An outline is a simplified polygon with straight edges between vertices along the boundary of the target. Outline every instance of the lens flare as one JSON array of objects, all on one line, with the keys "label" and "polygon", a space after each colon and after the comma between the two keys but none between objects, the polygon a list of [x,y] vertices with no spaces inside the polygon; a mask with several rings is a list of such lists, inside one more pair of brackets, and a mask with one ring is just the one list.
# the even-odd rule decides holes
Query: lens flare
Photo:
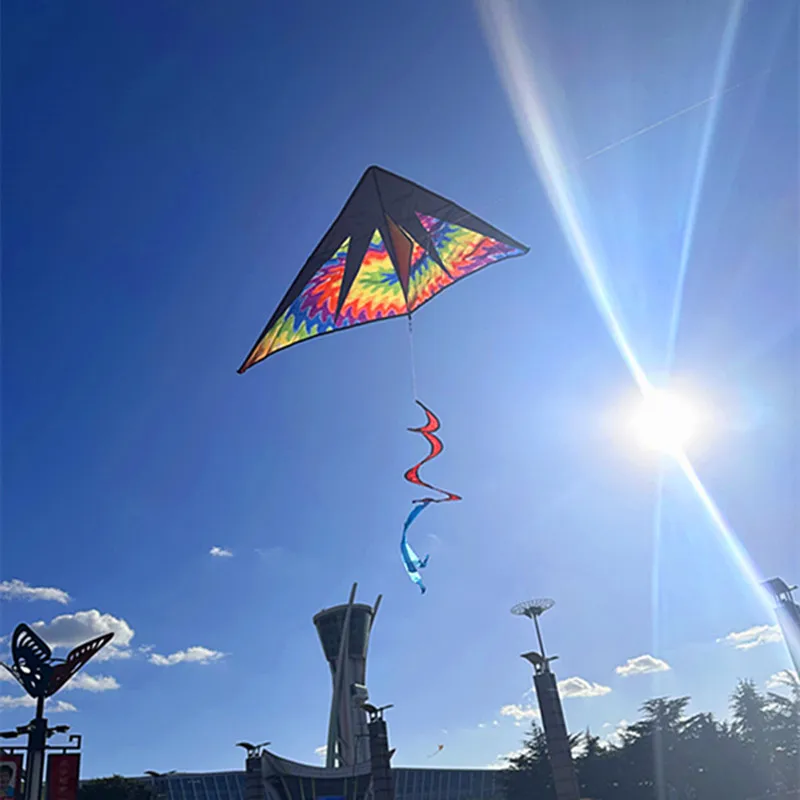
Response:
[{"label": "lens flare", "polygon": [[653,390],[642,395],[640,406],[636,410],[631,421],[633,432],[642,445],[649,449],[675,456],[682,453],[697,433],[699,420],[697,412],[684,398],[663,390]]}]

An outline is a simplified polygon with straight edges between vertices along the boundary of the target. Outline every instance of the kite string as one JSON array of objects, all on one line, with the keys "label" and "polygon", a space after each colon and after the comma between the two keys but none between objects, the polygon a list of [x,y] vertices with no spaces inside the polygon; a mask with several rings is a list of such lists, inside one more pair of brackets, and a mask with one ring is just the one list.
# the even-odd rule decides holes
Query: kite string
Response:
[{"label": "kite string", "polygon": [[410,355],[411,377],[413,398],[416,403],[418,399],[417,382],[415,356],[412,319],[411,315],[409,313],[408,320],[408,329],[409,339]]}]

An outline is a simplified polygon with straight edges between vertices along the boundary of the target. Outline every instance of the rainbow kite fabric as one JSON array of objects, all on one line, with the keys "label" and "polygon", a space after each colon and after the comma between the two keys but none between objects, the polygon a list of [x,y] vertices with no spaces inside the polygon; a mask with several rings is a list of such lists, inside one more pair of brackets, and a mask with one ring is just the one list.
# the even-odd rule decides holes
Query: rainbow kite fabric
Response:
[{"label": "rainbow kite fabric", "polygon": [[243,372],[267,357],[300,342],[354,326],[413,313],[442,290],[466,276],[501,260],[526,253],[528,248],[448,200],[379,167],[368,168],[339,215],[296,278],[238,371]]}]

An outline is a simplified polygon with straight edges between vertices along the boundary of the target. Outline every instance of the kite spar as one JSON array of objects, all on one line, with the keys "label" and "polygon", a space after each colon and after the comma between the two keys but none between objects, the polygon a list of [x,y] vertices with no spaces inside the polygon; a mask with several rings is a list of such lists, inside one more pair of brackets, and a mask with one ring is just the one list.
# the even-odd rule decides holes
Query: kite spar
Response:
[{"label": "kite spar", "polygon": [[[365,171],[340,213],[304,265],[275,310],[239,370],[240,374],[277,352],[307,340],[349,328],[396,317],[408,317],[410,334],[412,313],[455,282],[494,263],[528,252],[528,248],[449,200],[380,167],[372,166]],[[415,397],[416,401],[428,415],[426,425],[412,430],[423,435],[431,446],[431,454],[406,472],[406,480],[444,495],[417,500],[402,529],[401,556],[410,578],[425,592],[419,571],[427,565],[427,557],[420,559],[407,542],[406,533],[417,516],[430,504],[462,499],[420,480],[419,468],[442,452],[442,442],[435,434],[439,427],[439,419]]]}]

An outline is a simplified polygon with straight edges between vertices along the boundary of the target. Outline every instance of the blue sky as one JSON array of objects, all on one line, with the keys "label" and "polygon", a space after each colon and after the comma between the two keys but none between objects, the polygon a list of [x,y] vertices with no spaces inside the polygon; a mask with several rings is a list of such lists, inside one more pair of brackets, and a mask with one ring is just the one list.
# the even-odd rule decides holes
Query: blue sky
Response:
[{"label": "blue sky", "polygon": [[[440,766],[484,765],[516,747],[530,714],[529,673],[518,655],[532,647],[532,632],[507,611],[519,599],[548,594],[558,601],[544,621],[546,641],[565,682],[565,709],[570,726],[606,733],[655,693],[690,694],[696,707],[721,713],[738,676],[765,682],[790,662],[752,583],[752,575],[800,580],[798,534],[798,93],[797,8],[791,0],[743,3],[726,59],[723,34],[737,8],[730,2],[628,3],[544,3],[512,20],[552,125],[566,181],[628,341],[651,380],[664,381],[682,250],[688,254],[672,374],[710,413],[706,432],[687,453],[756,572],[744,570],[679,468],[635,447],[622,422],[637,388],[593,300],[552,195],[557,174],[536,172],[532,135],[519,106],[532,88],[508,79],[511,46],[470,3],[413,1],[390,8],[359,4],[169,3],[5,3],[3,24],[2,521],[0,635],[22,620],[44,622],[45,637],[67,645],[109,625],[118,632],[114,657],[85,669],[94,679],[61,694],[63,720],[85,735],[84,775],[240,768],[234,741],[270,739],[279,754],[311,762],[324,739],[331,686],[310,617],[322,607],[344,601],[353,580],[366,603],[385,595],[372,640],[369,682],[373,699],[396,704],[389,722],[398,765],[422,764],[441,742]],[[413,495],[401,475],[421,454],[421,443],[404,430],[420,421],[412,398],[406,325],[385,323],[303,344],[238,377],[235,370],[297,271],[368,164],[380,164],[451,198],[531,246],[530,254],[484,271],[428,304],[414,319],[419,395],[441,416],[446,451],[427,475],[464,496],[464,503],[432,509],[414,525],[415,545],[431,553],[425,597],[407,580],[398,554],[400,527]],[[1,684],[0,721],[7,728],[30,718],[12,683]],[[715,78],[732,91],[587,160],[594,153],[713,95]],[[663,465],[660,525],[654,512]]]}]

